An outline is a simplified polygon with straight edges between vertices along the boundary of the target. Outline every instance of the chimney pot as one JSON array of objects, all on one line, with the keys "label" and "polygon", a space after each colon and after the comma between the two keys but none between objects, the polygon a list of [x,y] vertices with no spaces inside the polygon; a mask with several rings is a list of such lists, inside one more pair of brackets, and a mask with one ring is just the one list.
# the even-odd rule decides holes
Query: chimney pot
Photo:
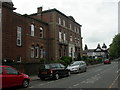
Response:
[{"label": "chimney pot", "polygon": [[37,9],[37,13],[42,12],[43,7],[38,7]]}]

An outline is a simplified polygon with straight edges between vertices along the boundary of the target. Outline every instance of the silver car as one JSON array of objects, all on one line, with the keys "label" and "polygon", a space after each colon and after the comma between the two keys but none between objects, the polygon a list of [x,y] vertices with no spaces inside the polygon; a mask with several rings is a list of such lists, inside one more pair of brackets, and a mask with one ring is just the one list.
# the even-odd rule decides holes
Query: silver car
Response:
[{"label": "silver car", "polygon": [[69,66],[68,64],[67,68],[68,69],[72,72],[74,73],[85,72],[87,71],[87,66],[85,62],[83,61],[76,61],[72,62]]}]

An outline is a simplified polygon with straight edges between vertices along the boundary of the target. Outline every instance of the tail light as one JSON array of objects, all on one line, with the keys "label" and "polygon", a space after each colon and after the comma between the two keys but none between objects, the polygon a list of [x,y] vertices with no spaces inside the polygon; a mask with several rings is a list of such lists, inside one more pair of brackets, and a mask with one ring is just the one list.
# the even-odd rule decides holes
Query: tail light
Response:
[{"label": "tail light", "polygon": [[50,73],[53,73],[53,71],[54,70],[50,69]]}]

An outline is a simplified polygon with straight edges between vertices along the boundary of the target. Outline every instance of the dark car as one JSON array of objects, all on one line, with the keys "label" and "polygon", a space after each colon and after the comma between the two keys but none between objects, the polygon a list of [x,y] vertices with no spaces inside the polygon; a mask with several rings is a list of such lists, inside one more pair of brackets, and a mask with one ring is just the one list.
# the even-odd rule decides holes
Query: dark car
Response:
[{"label": "dark car", "polygon": [[14,68],[10,66],[6,66],[2,65],[0,67],[0,81],[2,80],[2,82],[0,82],[0,87],[1,88],[8,88],[18,86],[24,86],[22,87],[27,88],[29,86],[30,80],[29,76],[18,71]]},{"label": "dark car", "polygon": [[60,78],[60,77],[69,76],[70,76],[70,70],[66,68],[63,64],[57,63],[53,63],[49,64],[42,64],[39,69],[38,76],[41,80],[46,80],[44,79],[49,78],[56,79],[56,80]]},{"label": "dark car", "polygon": [[104,64],[111,64],[111,61],[109,59],[105,59],[104,62]]}]

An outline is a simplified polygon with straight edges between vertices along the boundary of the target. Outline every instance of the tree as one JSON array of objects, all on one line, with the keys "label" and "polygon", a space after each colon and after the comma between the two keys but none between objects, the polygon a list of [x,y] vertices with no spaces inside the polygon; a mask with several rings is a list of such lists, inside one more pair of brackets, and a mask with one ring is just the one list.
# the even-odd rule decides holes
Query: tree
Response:
[{"label": "tree", "polygon": [[114,35],[116,36],[114,37],[111,45],[110,46],[109,50],[110,58],[112,58],[112,59],[120,57],[120,34],[116,34],[118,35]]},{"label": "tree", "polygon": [[88,50],[88,48],[86,44],[85,43],[85,47],[84,50]]}]

